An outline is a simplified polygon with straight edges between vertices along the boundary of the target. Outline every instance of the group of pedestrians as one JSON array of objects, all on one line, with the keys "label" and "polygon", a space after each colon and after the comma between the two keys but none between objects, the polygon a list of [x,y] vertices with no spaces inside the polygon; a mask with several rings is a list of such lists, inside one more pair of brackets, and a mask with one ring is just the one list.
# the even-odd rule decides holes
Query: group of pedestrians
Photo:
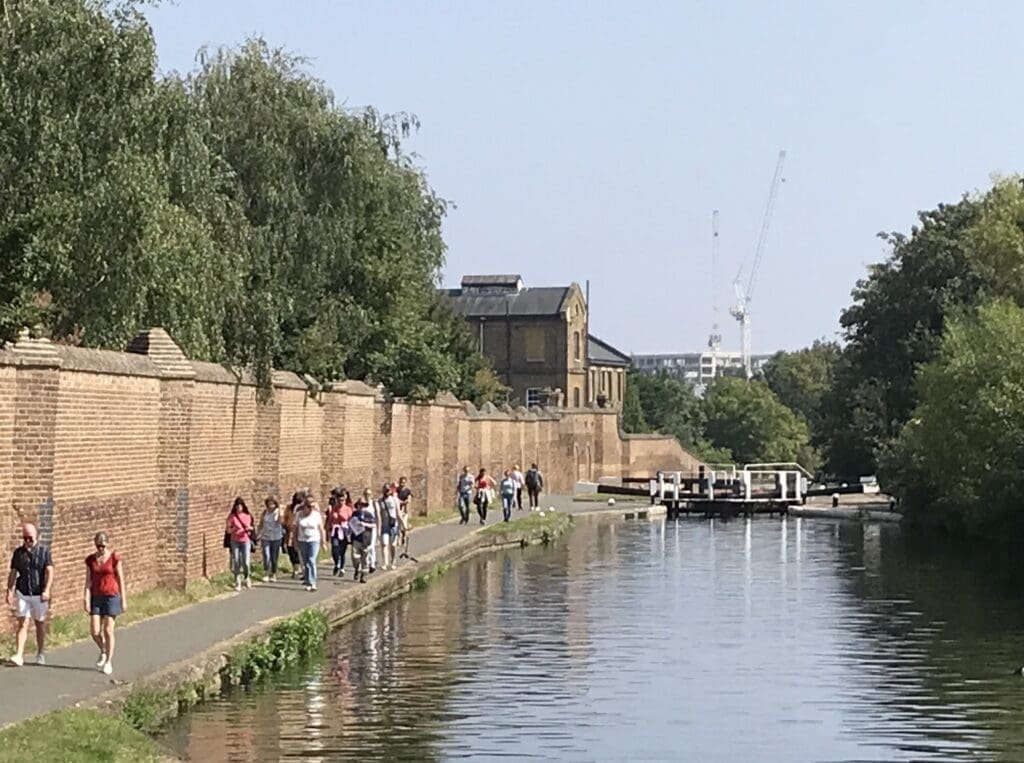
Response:
[{"label": "group of pedestrians", "polygon": [[[357,498],[341,486],[330,491],[327,512],[323,512],[309,489],[296,492],[287,506],[281,507],[276,499],[269,496],[257,521],[242,497],[234,499],[224,527],[224,547],[229,550],[235,590],[252,587],[252,552],[257,543],[261,548],[265,582],[277,581],[279,557],[284,550],[291,563],[293,579],[300,576],[307,591],[317,591],[317,561],[322,549],[330,547],[334,577],[343,577],[349,559],[354,579],[361,583],[378,569],[393,570],[399,557],[408,556],[410,521],[409,505],[413,495],[404,476],[395,483],[384,483],[378,494],[366,487]],[[5,599],[16,619],[16,649],[8,662],[22,667],[31,623],[35,623],[36,663],[44,666],[47,618],[55,568],[49,547],[39,542],[39,532],[32,523],[22,525],[22,543],[12,555]],[[84,558],[83,608],[90,619],[90,635],[99,650],[96,668],[109,676],[113,671],[116,618],[127,609],[124,563],[104,532],[94,535],[95,552]],[[482,526],[486,523],[488,508],[500,496],[504,521],[509,521],[514,507],[522,511],[525,488],[531,510],[537,508],[545,479],[535,463],[524,474],[516,464],[496,483],[482,467],[474,479],[467,465],[457,479],[456,488],[461,525],[469,522],[471,504],[475,506]]]},{"label": "group of pedestrians", "polygon": [[470,517],[470,506],[475,505],[481,526],[486,524],[488,509],[500,496],[503,520],[510,521],[513,509],[523,510],[523,490],[527,492],[530,509],[539,508],[539,497],[544,485],[544,478],[536,463],[524,474],[518,464],[504,471],[500,482],[496,483],[485,468],[481,468],[474,479],[468,466],[464,466],[456,481],[457,502],[460,515],[460,524],[468,524]]},{"label": "group of pedestrians", "polygon": [[[30,621],[34,622],[37,648],[36,664],[46,665],[45,649],[47,618],[54,573],[54,567],[49,547],[39,542],[38,530],[32,523],[22,525],[22,544],[13,552],[7,584],[6,602],[13,610],[16,621],[16,650],[8,662],[17,667],[23,666]],[[83,607],[90,620],[90,635],[100,652],[96,668],[107,675],[112,674],[115,643],[114,628],[116,617],[124,612],[127,606],[124,570],[120,556],[110,547],[106,533],[100,532],[94,536],[95,552],[85,558],[85,574],[83,592]]]},{"label": "group of pedestrians", "polygon": [[266,498],[261,516],[255,521],[242,497],[235,499],[226,521],[224,544],[231,552],[231,567],[236,591],[252,586],[251,553],[256,544],[262,546],[263,582],[277,581],[279,557],[283,549],[291,563],[293,579],[300,576],[306,591],[317,591],[317,561],[322,549],[330,548],[334,577],[344,577],[347,558],[351,559],[354,578],[361,582],[378,568],[378,548],[382,569],[394,569],[401,548],[408,553],[409,503],[413,496],[404,476],[395,483],[385,483],[378,494],[368,487],[356,498],[344,486],[331,489],[327,512],[323,511],[309,489],[296,492],[288,505],[282,508],[273,497]]}]

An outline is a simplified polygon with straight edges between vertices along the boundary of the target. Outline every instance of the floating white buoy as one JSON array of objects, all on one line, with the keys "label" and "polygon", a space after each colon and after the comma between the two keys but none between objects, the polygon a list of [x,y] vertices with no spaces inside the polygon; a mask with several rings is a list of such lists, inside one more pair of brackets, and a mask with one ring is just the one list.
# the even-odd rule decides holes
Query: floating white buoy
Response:
[{"label": "floating white buoy", "polygon": [[607,503],[609,507],[610,506],[614,506],[615,504],[616,503],[614,498],[609,498]]}]

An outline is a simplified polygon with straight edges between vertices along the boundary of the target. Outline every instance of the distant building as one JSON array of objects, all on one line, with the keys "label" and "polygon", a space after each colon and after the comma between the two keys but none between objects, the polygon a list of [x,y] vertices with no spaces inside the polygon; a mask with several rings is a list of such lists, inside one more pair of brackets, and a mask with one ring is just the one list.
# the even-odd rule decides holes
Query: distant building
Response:
[{"label": "distant building", "polygon": [[[654,374],[664,370],[670,375],[690,383],[698,388],[704,388],[715,376],[728,375],[743,375],[743,365],[741,353],[718,350],[710,351],[699,353],[677,353],[632,355],[632,366],[641,372]],[[757,374],[771,355],[754,355],[750,358],[753,372]]]},{"label": "distant building", "polygon": [[587,308],[583,293],[578,284],[554,287],[525,287],[520,275],[466,275],[461,282],[461,288],[442,290],[450,299],[454,310],[465,317],[478,341],[478,349],[490,359],[496,374],[511,389],[515,404],[581,406],[586,399],[587,370],[584,343],[587,327]]},{"label": "distant building", "polygon": [[588,341],[589,402],[598,406],[621,410],[625,393],[626,373],[631,364],[631,357],[590,334]]},{"label": "distant building", "polygon": [[526,287],[518,274],[468,275],[462,278],[460,288],[442,290],[456,312],[463,316],[472,329],[480,351],[489,358],[499,379],[512,390],[512,404],[579,407],[590,403],[619,407],[624,396],[625,373],[631,358],[600,340],[587,338],[588,320],[586,300],[578,284],[552,287]]}]

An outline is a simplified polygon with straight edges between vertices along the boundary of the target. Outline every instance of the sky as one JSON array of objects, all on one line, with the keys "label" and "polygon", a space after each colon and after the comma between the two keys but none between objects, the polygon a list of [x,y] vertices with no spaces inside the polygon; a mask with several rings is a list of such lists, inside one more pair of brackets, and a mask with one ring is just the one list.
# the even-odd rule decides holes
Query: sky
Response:
[{"label": "sky", "polygon": [[[504,1],[180,0],[145,10],[156,35],[161,71],[189,71],[201,46],[236,46],[252,35],[307,58],[309,72],[326,83],[345,106],[415,113],[422,127],[407,143],[437,193],[455,204],[443,227],[448,250],[443,283],[456,286],[464,273],[520,273],[528,286],[591,282],[591,332],[628,353],[701,351],[712,326],[712,294],[718,295],[723,349],[739,350],[739,328],[728,312],[737,271],[749,272],[779,149],[787,150],[784,177],[751,301],[752,350],[761,354],[839,337],[838,317],[866,266],[888,255],[878,231],[909,231],[919,211],[987,187],[993,173],[1016,173],[1024,160],[1019,76],[1024,69],[1024,2],[704,2]],[[711,214],[720,209],[720,277],[711,287]]]}]

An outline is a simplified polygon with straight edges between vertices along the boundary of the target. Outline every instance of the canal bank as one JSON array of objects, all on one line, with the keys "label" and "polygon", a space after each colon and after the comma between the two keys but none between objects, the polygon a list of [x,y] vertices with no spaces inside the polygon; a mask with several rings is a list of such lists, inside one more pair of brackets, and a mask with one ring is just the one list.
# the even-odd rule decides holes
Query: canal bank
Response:
[{"label": "canal bank", "polygon": [[276,626],[306,610],[316,610],[332,628],[426,582],[447,568],[484,551],[504,546],[542,542],[566,530],[572,521],[616,521],[628,517],[654,516],[659,510],[641,505],[620,505],[613,508],[574,503],[571,498],[551,496],[544,504],[556,507],[543,518],[536,514],[526,514],[511,525],[493,524],[484,528],[447,523],[417,530],[411,537],[411,560],[405,561],[393,572],[375,574],[365,586],[325,576],[319,591],[307,594],[293,581],[257,585],[253,590],[206,602],[125,628],[118,635],[117,671],[112,681],[91,667],[96,652],[91,642],[80,642],[49,653],[46,667],[4,668],[0,694],[0,722],[5,726],[60,709],[89,707],[117,712],[141,697],[132,712],[145,717],[139,725],[156,724],[180,703],[187,705],[218,692],[231,672],[231,659],[243,653],[247,645],[266,641]]}]

